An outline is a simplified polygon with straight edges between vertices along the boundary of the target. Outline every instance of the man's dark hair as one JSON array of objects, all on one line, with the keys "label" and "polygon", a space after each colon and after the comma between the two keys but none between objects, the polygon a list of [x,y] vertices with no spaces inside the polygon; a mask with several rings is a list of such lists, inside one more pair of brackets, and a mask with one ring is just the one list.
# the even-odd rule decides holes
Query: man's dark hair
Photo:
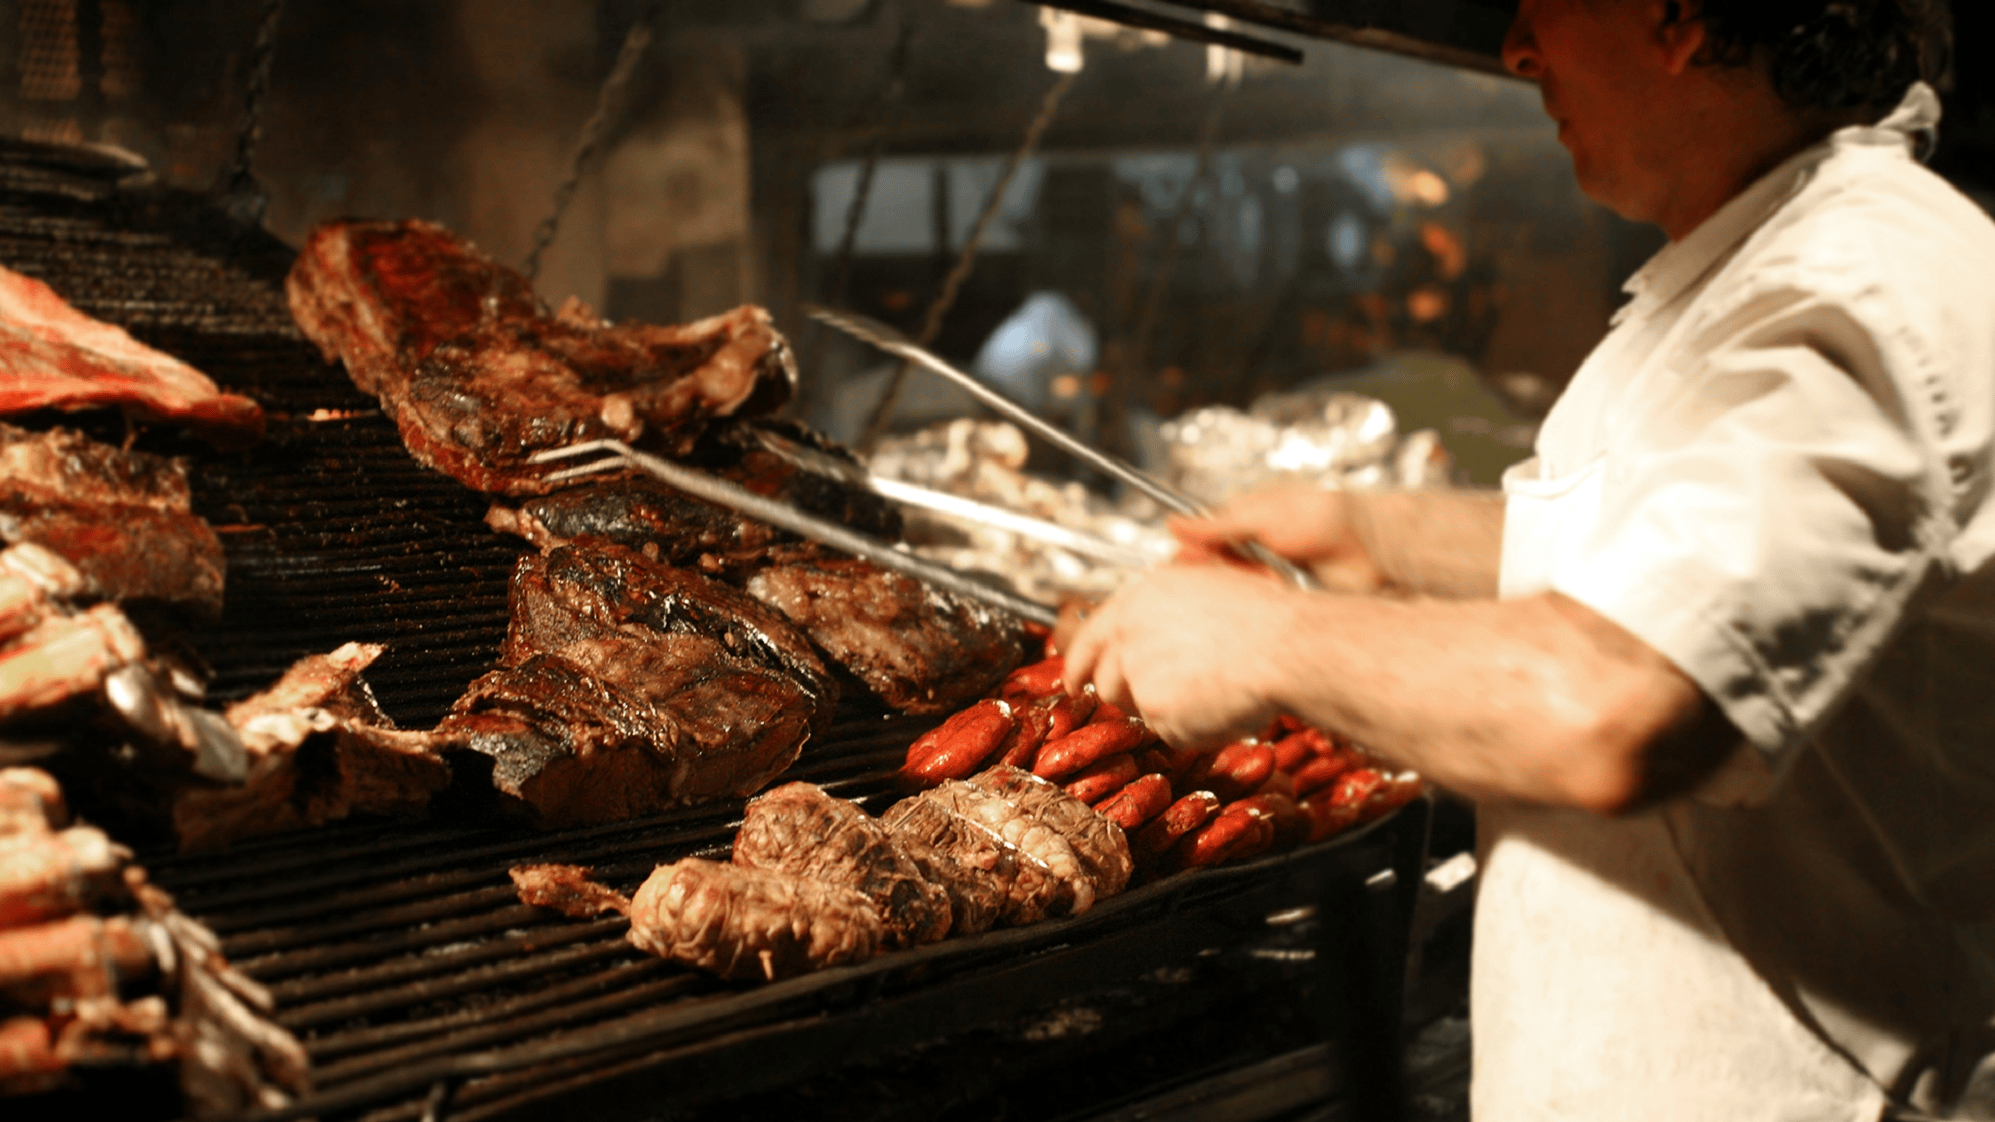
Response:
[{"label": "man's dark hair", "polygon": [[1895,106],[1914,81],[1941,82],[1951,61],[1951,20],[1947,0],[1703,0],[1700,13],[1711,40],[1700,61],[1722,65],[1745,65],[1765,51],[1776,90],[1789,105],[1802,109],[1840,109]]}]

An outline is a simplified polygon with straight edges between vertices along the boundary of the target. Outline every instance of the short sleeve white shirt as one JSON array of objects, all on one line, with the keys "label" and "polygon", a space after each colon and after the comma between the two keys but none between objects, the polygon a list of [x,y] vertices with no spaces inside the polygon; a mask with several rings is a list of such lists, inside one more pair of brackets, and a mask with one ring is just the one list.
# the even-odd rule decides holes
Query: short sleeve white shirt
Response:
[{"label": "short sleeve white shirt", "polygon": [[1995,1118],[1995,949],[1995,409],[1995,222],[1913,158],[1914,140],[1937,124],[1938,98],[1922,84],[1880,125],[1845,129],[1769,173],[1629,281],[1630,300],[1546,420],[1533,458],[1507,475],[1502,594],[1561,592],[1630,630],[1686,672],[1725,712],[1747,741],[1699,795],[1619,820],[1526,807],[1485,807],[1472,1014],[1476,1035],[1475,1109],[1480,1122],[1520,1119],[1877,1119],[1887,1108],[1943,1118]]}]

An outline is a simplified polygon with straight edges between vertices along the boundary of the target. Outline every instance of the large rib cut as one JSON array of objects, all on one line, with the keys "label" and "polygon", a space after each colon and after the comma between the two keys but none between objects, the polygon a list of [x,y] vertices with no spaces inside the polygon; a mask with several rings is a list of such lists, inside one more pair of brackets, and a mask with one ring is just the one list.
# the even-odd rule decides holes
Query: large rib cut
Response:
[{"label": "large rib cut", "polygon": [[533,452],[589,439],[615,438],[672,454],[684,452],[712,418],[769,412],[787,400],[795,386],[795,364],[764,310],[749,305],[680,327],[602,321],[573,302],[557,316],[546,313],[526,280],[433,223],[338,221],[311,233],[286,283],[296,322],[329,358],[342,359],[356,386],[379,397],[415,458],[482,492],[544,494],[540,468],[525,461]]},{"label": "large rib cut", "polygon": [[248,398],[222,392],[207,376],[175,358],[141,344],[123,330],[81,313],[39,280],[0,267],[0,417],[46,409],[75,410],[93,407],[116,407],[139,419],[185,424],[221,444],[247,444],[261,438],[264,424],[263,410]]}]

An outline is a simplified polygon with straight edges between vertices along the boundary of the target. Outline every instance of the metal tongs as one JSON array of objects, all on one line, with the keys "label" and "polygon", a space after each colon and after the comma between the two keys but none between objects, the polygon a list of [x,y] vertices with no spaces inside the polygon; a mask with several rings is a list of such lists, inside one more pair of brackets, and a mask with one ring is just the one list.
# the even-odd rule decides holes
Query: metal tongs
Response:
[{"label": "metal tongs", "polygon": [[[968,373],[958,369],[917,344],[892,327],[853,313],[808,304],[804,310],[813,318],[884,351],[921,366],[952,381],[1003,416],[1083,462],[1138,489],[1172,511],[1189,516],[1203,516],[1209,509],[1197,500],[1133,466],[1088,445],[1008,399]],[[1233,544],[1237,552],[1269,569],[1297,588],[1318,591],[1323,587],[1311,573],[1250,538]]]},{"label": "metal tongs", "polygon": [[813,516],[790,505],[758,494],[729,481],[641,451],[615,439],[598,439],[541,451],[529,457],[531,463],[544,463],[603,452],[604,458],[547,473],[545,481],[556,482],[627,466],[640,469],[693,496],[723,506],[935,586],[1008,611],[1024,619],[1051,627],[1058,621],[1054,608],[997,588],[834,522]]}]

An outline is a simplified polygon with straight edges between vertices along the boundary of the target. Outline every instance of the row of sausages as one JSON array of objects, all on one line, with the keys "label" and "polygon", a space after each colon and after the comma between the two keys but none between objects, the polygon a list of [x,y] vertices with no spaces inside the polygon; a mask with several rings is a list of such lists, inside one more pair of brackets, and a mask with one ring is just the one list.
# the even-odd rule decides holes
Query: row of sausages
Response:
[{"label": "row of sausages", "polygon": [[1421,780],[1414,773],[1392,769],[1348,742],[1284,716],[1260,735],[1207,751],[1180,751],[1162,743],[1143,721],[1096,697],[1091,686],[1078,695],[1065,691],[1063,659],[1054,655],[1012,671],[993,695],[959,711],[912,743],[898,777],[905,788],[919,791],[1005,763],[1057,783],[1125,830],[1137,868],[1155,873],[1242,860],[1316,841],[1384,815],[1420,794]]}]

